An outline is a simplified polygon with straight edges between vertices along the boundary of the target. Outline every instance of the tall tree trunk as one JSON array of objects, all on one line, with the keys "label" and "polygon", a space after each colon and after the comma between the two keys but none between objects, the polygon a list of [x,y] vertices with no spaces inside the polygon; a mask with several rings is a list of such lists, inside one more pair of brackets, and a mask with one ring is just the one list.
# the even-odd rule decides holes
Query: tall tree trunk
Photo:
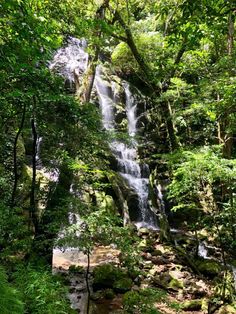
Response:
[{"label": "tall tree trunk", "polygon": [[[141,70],[145,76],[146,79],[146,83],[148,83],[149,87],[152,86],[152,82],[151,70],[139,52],[137,47],[134,41],[132,33],[129,27],[122,18],[119,12],[117,11],[116,10],[114,17],[115,20],[117,20],[125,32],[126,36],[125,41],[129,47],[135,59],[140,67]],[[153,86],[153,90],[155,90],[155,88]]]},{"label": "tall tree trunk", "polygon": [[231,132],[226,132],[227,127],[230,123],[229,122],[229,115],[225,114],[225,115],[220,117],[217,124],[218,132],[218,136],[219,144],[223,144],[222,152],[223,156],[223,157],[228,159],[231,158],[232,154],[233,144],[233,136]]},{"label": "tall tree trunk", "polygon": [[169,104],[165,101],[163,101],[162,106],[162,110],[163,114],[162,114],[166,122],[166,126],[169,138],[171,150],[173,151],[179,147],[179,143],[177,138],[172,116],[172,112]]},{"label": "tall tree trunk", "polygon": [[[83,102],[90,102],[93,87],[95,78],[96,70],[96,65],[99,57],[100,49],[99,45],[95,45],[95,53],[93,59],[92,59],[84,77],[83,82],[84,87],[83,85],[82,91],[79,91],[78,93]],[[98,21],[102,21],[105,17],[105,11],[108,6],[109,2],[109,0],[105,0],[101,6],[98,9],[96,13],[96,18]],[[100,28],[98,31],[96,31],[95,35],[99,40],[102,36],[102,32]]]},{"label": "tall tree trunk", "polygon": [[14,180],[12,193],[11,198],[11,206],[12,208],[15,204],[15,199],[17,187],[18,181],[18,174],[17,155],[17,146],[19,137],[23,129],[25,120],[26,108],[26,104],[24,104],[23,109],[23,111],[20,125],[18,130],[14,141],[13,152],[13,164]]},{"label": "tall tree trunk", "polygon": [[232,56],[233,52],[234,42],[234,23],[233,10],[231,7],[230,10],[228,18],[228,36],[227,45],[228,55],[231,56]]},{"label": "tall tree trunk", "polygon": [[31,221],[34,227],[36,234],[37,232],[38,224],[38,220],[36,210],[35,198],[36,180],[36,166],[37,146],[37,141],[38,137],[36,129],[35,120],[33,117],[31,120],[31,125],[33,141],[32,152],[32,180],[31,184],[30,203],[30,213]]}]

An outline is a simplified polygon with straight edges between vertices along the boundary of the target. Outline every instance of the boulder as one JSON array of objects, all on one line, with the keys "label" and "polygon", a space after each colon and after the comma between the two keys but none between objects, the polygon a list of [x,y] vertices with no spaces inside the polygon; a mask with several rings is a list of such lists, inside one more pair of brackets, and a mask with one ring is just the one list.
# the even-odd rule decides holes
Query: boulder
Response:
[{"label": "boulder", "polygon": [[171,280],[168,285],[168,289],[175,290],[173,291],[178,291],[179,289],[183,289],[184,285],[183,286],[183,281],[179,280],[175,278],[171,279]]},{"label": "boulder", "polygon": [[139,229],[138,232],[138,236],[140,236],[140,237],[144,235],[149,235],[150,232],[149,229],[143,227]]},{"label": "boulder", "polygon": [[202,300],[200,299],[197,299],[193,300],[185,301],[182,305],[182,307],[181,305],[183,311],[200,311],[202,308]]},{"label": "boulder", "polygon": [[166,273],[162,273],[158,276],[155,276],[152,280],[154,285],[156,285],[166,290],[172,290],[177,291],[184,288],[184,284],[183,280],[173,276],[173,275],[168,272],[164,272]]},{"label": "boulder", "polygon": [[217,261],[213,260],[200,260],[196,262],[196,266],[199,272],[204,275],[210,278],[214,278],[215,277],[221,272],[222,268],[222,267]]}]

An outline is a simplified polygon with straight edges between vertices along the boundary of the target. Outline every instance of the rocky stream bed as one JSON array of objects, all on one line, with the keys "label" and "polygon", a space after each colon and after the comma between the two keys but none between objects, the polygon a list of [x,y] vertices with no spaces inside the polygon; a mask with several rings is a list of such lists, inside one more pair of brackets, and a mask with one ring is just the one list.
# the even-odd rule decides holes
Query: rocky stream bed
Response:
[{"label": "rocky stream bed", "polygon": [[[90,257],[90,265],[88,278],[90,294],[90,308],[89,313],[93,314],[126,313],[164,313],[168,314],[177,313],[228,314],[236,312],[231,300],[227,300],[227,294],[233,293],[228,289],[234,289],[233,275],[229,269],[226,273],[229,282],[225,294],[225,302],[220,301],[218,297],[222,285],[221,278],[224,267],[213,255],[205,259],[201,257],[193,259],[194,241],[190,236],[179,233],[174,234],[176,242],[182,244],[176,246],[160,244],[158,231],[152,231],[144,228],[138,230],[140,255],[139,271],[133,273],[125,268],[122,264],[122,255],[120,251],[110,246],[99,246],[95,247]],[[69,248],[64,251],[54,249],[53,267],[55,272],[60,272],[67,278],[70,291],[68,296],[72,307],[79,313],[87,313],[88,290],[86,285],[87,257],[77,249]],[[216,256],[221,254],[215,250]]]}]

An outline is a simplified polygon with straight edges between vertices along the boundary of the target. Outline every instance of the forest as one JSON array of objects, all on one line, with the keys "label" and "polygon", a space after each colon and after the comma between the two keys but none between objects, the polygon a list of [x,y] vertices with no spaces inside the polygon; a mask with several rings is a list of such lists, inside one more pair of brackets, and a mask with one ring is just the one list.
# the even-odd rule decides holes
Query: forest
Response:
[{"label": "forest", "polygon": [[1,0],[0,5],[0,280],[0,314],[172,314],[176,313],[197,314],[236,314],[236,49],[235,44],[236,0]]}]

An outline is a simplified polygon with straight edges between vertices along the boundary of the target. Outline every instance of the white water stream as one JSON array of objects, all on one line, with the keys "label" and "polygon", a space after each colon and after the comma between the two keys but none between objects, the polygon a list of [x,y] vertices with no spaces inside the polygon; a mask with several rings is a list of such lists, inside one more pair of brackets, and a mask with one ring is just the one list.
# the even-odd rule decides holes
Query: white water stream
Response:
[{"label": "white water stream", "polygon": [[[118,162],[118,170],[121,176],[127,181],[129,185],[134,191],[138,198],[138,206],[137,210],[141,213],[140,221],[138,221],[139,226],[146,226],[152,228],[156,227],[156,223],[154,213],[150,210],[148,202],[149,194],[149,179],[142,177],[140,164],[138,162],[138,154],[137,152],[138,144],[135,138],[137,134],[137,123],[138,119],[137,112],[137,104],[133,95],[127,82],[123,82],[123,87],[125,95],[125,105],[127,120],[127,129],[129,144],[115,139],[110,144],[111,149]],[[101,107],[103,125],[106,130],[115,132],[115,127],[116,127],[114,110],[116,105],[116,93],[115,84],[111,84],[111,88],[107,87],[107,83],[104,79],[102,66],[97,67],[95,85],[99,99],[100,109]]]}]

